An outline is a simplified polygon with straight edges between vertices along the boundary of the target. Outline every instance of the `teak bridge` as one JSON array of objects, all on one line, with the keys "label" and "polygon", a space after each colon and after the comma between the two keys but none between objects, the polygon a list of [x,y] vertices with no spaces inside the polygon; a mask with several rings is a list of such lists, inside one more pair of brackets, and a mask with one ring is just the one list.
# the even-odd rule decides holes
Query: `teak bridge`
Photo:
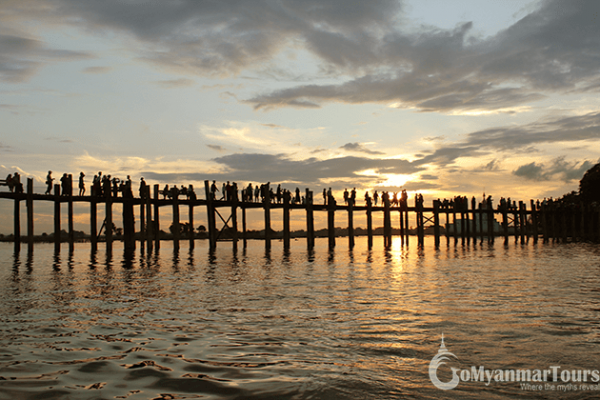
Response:
[{"label": "teak bridge", "polygon": [[[248,237],[246,227],[246,209],[264,209],[264,239],[266,248],[270,249],[275,234],[271,227],[271,211],[280,208],[283,213],[283,245],[287,250],[290,245],[290,210],[306,210],[306,237],[308,249],[313,248],[315,239],[314,211],[327,212],[327,227],[329,248],[333,248],[336,243],[335,212],[346,212],[348,221],[347,234],[350,248],[354,246],[354,231],[353,216],[355,212],[365,212],[367,217],[367,232],[369,249],[373,244],[372,214],[378,212],[383,213],[383,233],[385,246],[391,246],[393,231],[399,232],[402,244],[408,244],[409,228],[409,213],[414,215],[418,245],[424,245],[425,223],[431,223],[427,230],[435,236],[435,247],[440,246],[440,236],[445,236],[448,244],[452,238],[456,244],[460,238],[462,244],[487,240],[492,243],[496,236],[503,237],[505,245],[511,236],[522,243],[532,239],[535,244],[541,236],[544,242],[552,241],[587,240],[600,241],[600,211],[598,207],[579,205],[569,207],[556,203],[541,205],[531,200],[529,210],[526,203],[519,201],[518,208],[504,205],[494,209],[483,203],[478,204],[466,202],[459,207],[455,204],[449,207],[437,199],[433,201],[432,207],[426,207],[416,199],[412,208],[405,199],[397,207],[391,206],[389,198],[382,199],[382,206],[374,206],[368,197],[364,206],[357,206],[352,201],[345,205],[338,205],[332,196],[326,204],[313,204],[313,192],[306,188],[304,204],[297,204],[291,201],[291,193],[285,190],[282,203],[273,203],[268,183],[262,202],[238,201],[237,194],[230,200],[217,200],[213,198],[208,181],[204,181],[206,199],[188,198],[179,198],[177,191],[169,198],[160,199],[159,185],[154,185],[151,197],[151,186],[146,186],[140,197],[135,197],[130,193],[121,197],[114,196],[111,190],[106,190],[102,196],[74,196],[72,192],[61,195],[61,185],[54,185],[54,194],[33,194],[33,178],[28,178],[25,193],[0,192],[0,198],[14,200],[14,239],[15,251],[20,251],[21,241],[26,241],[31,252],[34,241],[34,201],[48,201],[54,203],[54,236],[55,250],[60,252],[61,236],[61,203],[68,203],[68,233],[67,240],[72,251],[75,241],[73,223],[73,204],[82,202],[90,204],[90,240],[92,249],[96,251],[102,228],[106,226],[104,239],[107,251],[111,251],[113,239],[113,204],[122,204],[123,238],[125,250],[134,250],[137,239],[150,250],[160,247],[160,235],[159,212],[161,207],[172,207],[173,246],[178,249],[181,240],[189,240],[191,249],[194,245],[194,207],[206,207],[208,221],[207,234],[211,251],[215,249],[219,241],[231,241],[235,250],[240,239],[246,247]],[[180,206],[188,206],[190,228],[187,234],[180,233]],[[27,209],[27,236],[21,236],[20,209],[23,200]],[[98,232],[97,208],[100,203],[105,207],[105,220]],[[134,211],[139,206],[140,231],[136,233]],[[392,229],[392,214],[398,215],[399,229]],[[242,215],[242,231],[238,230],[238,208]],[[230,210],[230,216],[225,220],[219,209]],[[440,223],[440,215],[445,215],[445,228],[443,234]],[[217,216],[223,221],[222,229],[217,229]],[[494,222],[496,214],[501,218],[501,223]],[[226,229],[228,238],[221,237]]]}]

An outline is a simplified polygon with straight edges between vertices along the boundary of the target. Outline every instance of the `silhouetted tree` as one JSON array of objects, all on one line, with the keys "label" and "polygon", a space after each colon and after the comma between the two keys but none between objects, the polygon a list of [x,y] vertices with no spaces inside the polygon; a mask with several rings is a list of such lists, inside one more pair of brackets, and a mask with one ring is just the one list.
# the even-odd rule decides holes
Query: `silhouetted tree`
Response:
[{"label": "silhouetted tree", "polygon": [[600,163],[594,166],[588,170],[580,181],[579,193],[583,202],[587,203],[596,202],[600,202]]}]

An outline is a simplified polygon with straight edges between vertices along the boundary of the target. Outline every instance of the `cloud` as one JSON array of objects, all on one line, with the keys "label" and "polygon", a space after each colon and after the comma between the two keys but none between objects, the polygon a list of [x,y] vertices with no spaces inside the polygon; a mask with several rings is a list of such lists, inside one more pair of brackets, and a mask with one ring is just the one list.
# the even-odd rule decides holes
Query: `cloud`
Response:
[{"label": "cloud", "polygon": [[[600,113],[591,113],[583,115],[556,117],[518,126],[500,127],[468,133],[464,141],[438,146],[432,153],[415,160],[415,164],[420,165],[430,164],[445,167],[451,164],[460,157],[478,157],[501,151],[512,152],[525,151],[529,153],[535,151],[533,146],[542,144],[565,143],[571,142],[594,141],[600,140]],[[492,163],[485,167],[492,168],[496,165]]]},{"label": "cloud", "polygon": [[319,107],[328,102],[341,102],[353,104],[369,102],[392,103],[399,108],[412,108],[432,112],[515,112],[528,109],[523,106],[543,99],[548,93],[577,91],[582,92],[600,89],[600,72],[596,67],[600,54],[600,26],[597,19],[600,3],[589,1],[572,2],[566,11],[563,1],[553,0],[540,3],[540,7],[511,26],[492,37],[481,39],[469,34],[473,27],[473,23],[467,22],[452,30],[423,27],[415,33],[393,29],[378,37],[340,33],[319,33],[319,45],[310,48],[337,71],[347,73],[350,78],[340,83],[321,85],[301,85],[260,94],[247,100],[255,109],[269,109],[277,107]]},{"label": "cloud", "polygon": [[[302,79],[314,82],[316,77],[329,77],[327,84],[304,84],[260,93],[243,101],[257,109],[284,107],[317,108],[328,102],[361,103],[370,102],[391,104],[399,108],[414,108],[422,111],[455,113],[520,112],[552,93],[599,91],[600,87],[600,26],[597,19],[600,3],[593,1],[572,1],[567,8],[562,0],[548,0],[539,3],[539,7],[512,25],[491,37],[479,38],[472,33],[477,27],[470,21],[461,22],[453,30],[428,26],[412,28],[403,22],[403,2],[395,0],[319,0],[293,1],[247,0],[242,6],[228,2],[205,2],[190,0],[171,2],[108,0],[100,2],[83,2],[75,0],[31,0],[27,2],[10,2],[0,9],[0,22],[24,28],[34,20],[40,25],[75,26],[89,32],[115,32],[121,36],[135,58],[176,73],[223,77],[238,75],[245,71],[270,71],[271,77],[282,76],[288,81],[295,75],[286,66],[280,67],[278,57],[285,52],[307,51],[315,58],[315,73]],[[0,38],[0,80],[22,82],[50,62],[84,58],[86,53],[52,49],[42,42],[23,35],[3,34]],[[168,87],[190,84],[183,79],[163,82]]]},{"label": "cloud", "polygon": [[339,148],[348,151],[357,152],[375,155],[381,155],[386,153],[371,150],[365,147],[364,145],[355,142],[353,143],[347,143]]},{"label": "cloud", "polygon": [[[0,33],[0,82],[15,83],[20,83],[28,80],[44,66],[55,62],[79,60],[92,57],[89,53],[85,52],[56,49],[50,48],[43,41],[20,35]],[[0,17],[0,23],[3,21]]]},{"label": "cloud", "polygon": [[227,149],[223,147],[218,145],[207,144],[206,146],[211,149],[220,152],[225,152],[226,150]]},{"label": "cloud", "polygon": [[92,67],[87,67],[82,70],[83,73],[92,74],[102,74],[110,72],[113,68],[112,67],[104,66],[90,66]]},{"label": "cloud", "polygon": [[584,173],[595,164],[587,160],[580,162],[571,162],[565,161],[565,157],[558,157],[550,162],[550,165],[546,165],[542,163],[538,163],[534,162],[520,166],[512,172],[513,175],[530,180],[540,180],[547,181],[553,179],[559,179],[565,182],[569,182],[575,180],[579,180],[583,177]]},{"label": "cloud", "polygon": [[164,88],[169,88],[167,89],[174,88],[187,87],[191,86],[195,84],[195,81],[191,79],[179,78],[181,79],[166,80],[156,81],[155,83],[160,86]]},{"label": "cloud", "polygon": [[368,185],[376,178],[372,176],[362,175],[362,171],[371,170],[378,174],[410,174],[422,170],[408,161],[399,159],[374,159],[350,156],[327,159],[310,158],[301,160],[293,160],[288,155],[280,154],[276,155],[255,153],[239,153],[216,158],[211,161],[223,166],[223,171],[209,174],[203,173],[172,173],[166,174],[152,171],[144,172],[145,176],[161,180],[194,180],[215,179],[221,181],[227,180],[241,182],[247,181],[256,182],[285,182],[312,187],[327,185],[336,188],[342,187],[343,180],[352,181],[357,187],[361,184]]}]

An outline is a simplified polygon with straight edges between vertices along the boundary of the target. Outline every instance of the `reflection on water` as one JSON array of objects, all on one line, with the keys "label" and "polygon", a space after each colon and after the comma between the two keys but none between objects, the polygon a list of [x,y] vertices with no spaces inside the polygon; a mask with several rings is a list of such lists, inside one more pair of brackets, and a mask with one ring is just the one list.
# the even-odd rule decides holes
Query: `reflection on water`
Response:
[{"label": "reflection on water", "polygon": [[[442,332],[449,350],[458,357],[456,368],[480,366],[490,369],[545,369],[558,364],[564,369],[598,369],[600,290],[599,248],[587,244],[547,245],[499,244],[434,248],[428,241],[424,248],[395,241],[387,250],[376,240],[372,250],[360,238],[352,250],[339,243],[335,250],[328,250],[326,238],[309,251],[303,241],[294,241],[288,252],[277,242],[266,252],[262,242],[249,242],[249,247],[234,251],[224,243],[213,253],[202,240],[192,248],[171,249],[165,242],[157,252],[125,252],[116,245],[112,252],[91,252],[85,244],[78,244],[74,251],[53,252],[53,245],[36,245],[33,253],[13,254],[11,244],[0,245],[0,398],[215,398],[297,399],[412,398],[582,398],[581,392],[523,392],[517,382],[461,382],[456,389],[443,392],[432,385],[428,373],[429,363],[439,349]],[[440,380],[451,380],[449,366],[439,369]]]}]

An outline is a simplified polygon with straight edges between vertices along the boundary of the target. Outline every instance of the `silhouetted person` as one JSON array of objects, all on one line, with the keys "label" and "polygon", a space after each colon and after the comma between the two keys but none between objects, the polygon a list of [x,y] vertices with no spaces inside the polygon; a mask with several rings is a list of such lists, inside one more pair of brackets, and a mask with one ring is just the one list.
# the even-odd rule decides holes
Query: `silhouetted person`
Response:
[{"label": "silhouetted person", "polygon": [[349,193],[347,189],[348,188],[346,188],[343,193],[343,197],[345,205],[346,204],[348,204],[349,197]]},{"label": "silhouetted person", "polygon": [[140,181],[139,192],[139,196],[140,198],[145,199],[146,197],[146,191],[147,185],[143,177],[141,177]]},{"label": "silhouetted person", "polygon": [[377,206],[379,198],[379,195],[377,191],[375,191],[373,197],[375,206]]},{"label": "silhouetted person", "polygon": [[47,188],[45,193],[46,195],[51,194],[53,185],[53,180],[55,179],[51,176],[52,172],[53,171],[48,171],[48,174],[46,178],[46,182]]},{"label": "silhouetted person", "polygon": [[354,206],[356,202],[356,188],[354,187],[351,191],[350,196],[350,200],[352,205]]},{"label": "silhouetted person", "polygon": [[13,192],[14,188],[13,178],[12,174],[8,174],[7,178],[6,179],[6,184],[8,187],[10,192]]},{"label": "silhouetted person", "polygon": [[300,195],[300,191],[298,187],[295,190],[295,195],[296,203],[300,203],[301,200]]},{"label": "silhouetted person", "polygon": [[15,172],[13,176],[13,184],[15,193],[23,193],[23,186],[20,179],[20,174],[17,172]]},{"label": "silhouetted person", "polygon": [[79,196],[83,196],[85,194],[86,188],[85,190],[84,178],[85,176],[83,172],[80,172],[79,179]]},{"label": "silhouetted person", "polygon": [[166,199],[169,194],[169,186],[167,183],[163,189],[163,198]]},{"label": "silhouetted person", "polygon": [[68,183],[68,177],[67,173],[64,173],[62,177],[60,178],[61,184],[61,196],[65,196],[67,195]]},{"label": "silhouetted person", "polygon": [[211,190],[212,200],[216,200],[216,192],[218,192],[217,185],[216,187],[216,182],[214,179],[211,186]]},{"label": "silhouetted person", "polygon": [[327,192],[325,188],[323,190],[323,194],[322,194],[325,206],[327,203]]}]

